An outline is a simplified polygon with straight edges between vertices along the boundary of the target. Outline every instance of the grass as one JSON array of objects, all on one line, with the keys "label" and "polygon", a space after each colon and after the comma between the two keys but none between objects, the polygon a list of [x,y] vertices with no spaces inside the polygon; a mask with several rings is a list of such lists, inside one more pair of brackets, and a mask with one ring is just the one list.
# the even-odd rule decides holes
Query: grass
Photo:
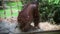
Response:
[{"label": "grass", "polygon": [[[5,13],[6,13],[4,16],[4,10],[3,9],[1,10],[0,8],[0,17],[4,18],[5,17],[9,17],[14,16],[12,17],[18,16],[18,10],[21,10],[22,8],[23,7],[19,5],[22,5],[22,2],[10,2],[6,2],[6,4],[8,7],[9,8],[5,9]],[[11,9],[12,9],[13,14],[11,16]],[[10,9],[10,6],[14,6],[11,8]],[[17,8],[17,3],[19,4]]]}]

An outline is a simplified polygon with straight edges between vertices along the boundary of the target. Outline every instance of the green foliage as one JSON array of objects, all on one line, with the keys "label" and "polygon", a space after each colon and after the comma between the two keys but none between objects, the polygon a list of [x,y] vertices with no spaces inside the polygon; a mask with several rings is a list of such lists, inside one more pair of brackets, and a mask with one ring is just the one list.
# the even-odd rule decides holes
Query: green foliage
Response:
[{"label": "green foliage", "polygon": [[[42,1],[38,3],[40,3],[39,6],[39,10],[42,15],[44,11],[47,15],[49,22],[51,19],[52,18],[53,19],[55,11],[59,8],[60,8],[60,0],[42,0]],[[43,15],[42,17],[44,17]],[[44,18],[43,20],[45,20]],[[44,15],[45,15],[45,14],[44,13]],[[46,18],[46,17],[45,16],[45,18]]]},{"label": "green foliage", "polygon": [[[18,10],[21,10],[22,9],[22,5],[21,7],[22,3],[21,2],[10,2],[6,2],[6,6],[8,6],[7,9],[6,8],[4,12],[3,8],[2,11],[0,8],[0,17],[4,18],[5,16],[7,18],[13,16],[14,17],[18,16]],[[11,16],[11,9],[12,11],[13,14]],[[17,4],[17,3],[18,3],[18,7]],[[5,12],[6,14],[3,13]]]},{"label": "green foliage", "polygon": [[59,0],[48,0],[48,3],[51,4],[58,4],[59,2]]}]

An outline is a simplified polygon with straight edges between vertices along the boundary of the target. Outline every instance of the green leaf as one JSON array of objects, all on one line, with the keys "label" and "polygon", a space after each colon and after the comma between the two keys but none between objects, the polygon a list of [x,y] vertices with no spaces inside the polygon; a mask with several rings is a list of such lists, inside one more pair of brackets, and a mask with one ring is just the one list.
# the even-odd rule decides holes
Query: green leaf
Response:
[{"label": "green leaf", "polygon": [[55,2],[53,3],[58,4],[59,2],[59,0],[55,0]]},{"label": "green leaf", "polygon": [[59,2],[59,0],[48,0],[48,3],[51,4],[58,4]]},{"label": "green leaf", "polygon": [[52,2],[54,0],[48,0],[48,2]]}]

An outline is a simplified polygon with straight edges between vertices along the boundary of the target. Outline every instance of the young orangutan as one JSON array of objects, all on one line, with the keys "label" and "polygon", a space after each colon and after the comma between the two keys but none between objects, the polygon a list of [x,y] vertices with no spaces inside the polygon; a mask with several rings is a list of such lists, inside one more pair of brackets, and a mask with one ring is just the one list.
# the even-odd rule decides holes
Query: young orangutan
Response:
[{"label": "young orangutan", "polygon": [[29,24],[33,23],[32,22],[33,20],[35,27],[38,27],[39,21],[39,14],[38,7],[38,3],[39,2],[35,1],[31,3],[28,3],[21,12],[19,12],[17,20],[18,20],[19,28],[20,26],[21,31],[26,32],[30,30],[31,28],[35,28]]}]

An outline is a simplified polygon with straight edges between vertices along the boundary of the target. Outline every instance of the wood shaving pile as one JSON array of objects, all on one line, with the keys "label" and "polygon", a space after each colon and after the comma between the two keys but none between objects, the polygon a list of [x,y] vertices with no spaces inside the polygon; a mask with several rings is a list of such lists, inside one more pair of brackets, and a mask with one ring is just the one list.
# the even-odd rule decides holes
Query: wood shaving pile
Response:
[{"label": "wood shaving pile", "polygon": [[60,25],[55,25],[51,24],[48,22],[44,22],[42,23],[43,22],[39,23],[39,27],[44,30],[46,31],[47,30],[60,30]]}]

